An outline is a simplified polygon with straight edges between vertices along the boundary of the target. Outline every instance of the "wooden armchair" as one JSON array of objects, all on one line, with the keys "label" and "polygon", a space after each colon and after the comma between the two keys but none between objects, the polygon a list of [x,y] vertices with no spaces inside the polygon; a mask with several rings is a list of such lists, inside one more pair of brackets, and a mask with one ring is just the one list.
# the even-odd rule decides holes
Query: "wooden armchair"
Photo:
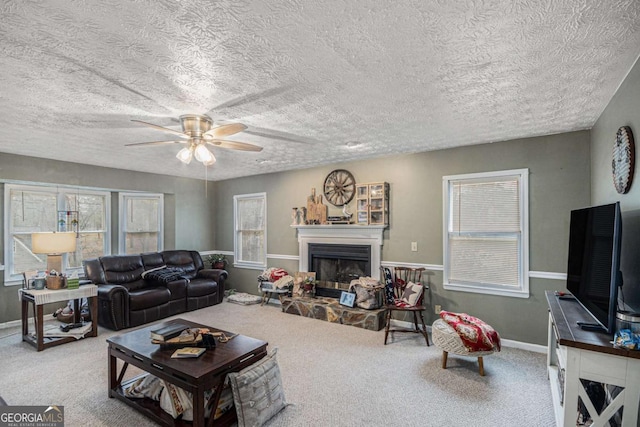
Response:
[{"label": "wooden armchair", "polygon": [[[429,339],[423,315],[423,311],[427,308],[423,305],[424,295],[428,288],[427,284],[422,283],[422,275],[426,268],[393,267],[393,272],[383,267],[382,270],[382,277],[388,278],[392,273],[393,293],[393,302],[387,301],[385,305],[386,313],[385,339],[384,344],[387,344],[388,337],[390,332],[408,332],[419,333],[423,335],[429,347]],[[414,329],[398,328],[391,329],[391,323],[393,312],[412,313],[413,317]],[[408,287],[409,283],[417,285]],[[418,324],[418,317],[420,320],[420,327]]]}]

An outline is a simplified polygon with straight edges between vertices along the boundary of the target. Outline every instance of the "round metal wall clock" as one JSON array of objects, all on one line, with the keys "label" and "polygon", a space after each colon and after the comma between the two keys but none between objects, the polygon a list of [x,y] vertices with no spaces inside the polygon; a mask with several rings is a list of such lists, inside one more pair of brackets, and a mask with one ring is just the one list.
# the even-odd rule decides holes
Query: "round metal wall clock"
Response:
[{"label": "round metal wall clock", "polygon": [[624,194],[629,191],[633,178],[635,163],[635,151],[633,135],[629,126],[623,126],[618,129],[613,149],[612,164],[612,174],[615,188],[619,194]]},{"label": "round metal wall clock", "polygon": [[351,201],[355,192],[355,180],[353,176],[349,171],[342,169],[338,169],[329,173],[325,179],[323,192],[326,199],[335,206],[343,206]]}]

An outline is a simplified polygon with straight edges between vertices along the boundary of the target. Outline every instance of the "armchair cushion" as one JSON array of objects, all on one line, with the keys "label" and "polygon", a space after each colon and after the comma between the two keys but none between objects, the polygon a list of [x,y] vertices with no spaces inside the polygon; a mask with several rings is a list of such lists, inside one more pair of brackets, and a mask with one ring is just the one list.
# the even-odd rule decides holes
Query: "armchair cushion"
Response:
[{"label": "armchair cushion", "polygon": [[422,295],[423,291],[423,287],[421,284],[417,284],[412,282],[408,282],[404,290],[403,294],[399,302],[406,304],[406,306],[416,306]]}]

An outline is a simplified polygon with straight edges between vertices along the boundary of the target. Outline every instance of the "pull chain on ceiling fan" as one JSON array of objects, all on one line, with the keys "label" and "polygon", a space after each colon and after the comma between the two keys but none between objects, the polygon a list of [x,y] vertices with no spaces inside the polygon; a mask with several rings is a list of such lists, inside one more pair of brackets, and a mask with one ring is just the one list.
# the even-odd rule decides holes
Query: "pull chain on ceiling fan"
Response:
[{"label": "pull chain on ceiling fan", "polygon": [[174,134],[185,140],[156,141],[128,144],[125,146],[136,146],[166,144],[176,143],[189,144],[177,153],[176,157],[185,164],[189,164],[194,157],[206,166],[212,165],[216,160],[212,152],[207,148],[206,144],[222,148],[257,152],[262,151],[262,147],[247,143],[225,140],[221,138],[235,134],[248,128],[240,123],[235,123],[223,125],[212,128],[213,121],[209,116],[205,115],[187,114],[179,117],[182,126],[183,132],[178,131],[139,120],[131,120],[155,129]]}]

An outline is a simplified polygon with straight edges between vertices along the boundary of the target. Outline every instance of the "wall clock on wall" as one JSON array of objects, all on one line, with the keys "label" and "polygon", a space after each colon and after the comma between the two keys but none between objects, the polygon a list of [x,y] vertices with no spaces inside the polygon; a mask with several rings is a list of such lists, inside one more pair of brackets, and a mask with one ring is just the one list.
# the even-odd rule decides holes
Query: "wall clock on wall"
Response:
[{"label": "wall clock on wall", "polygon": [[613,149],[612,164],[612,174],[615,187],[618,193],[625,194],[629,191],[633,178],[635,163],[635,152],[633,135],[629,126],[623,126],[618,129]]},{"label": "wall clock on wall", "polygon": [[343,206],[351,201],[355,192],[355,180],[353,176],[349,171],[342,169],[338,169],[329,173],[326,178],[324,184],[324,195],[327,201],[328,201],[335,206]]}]

